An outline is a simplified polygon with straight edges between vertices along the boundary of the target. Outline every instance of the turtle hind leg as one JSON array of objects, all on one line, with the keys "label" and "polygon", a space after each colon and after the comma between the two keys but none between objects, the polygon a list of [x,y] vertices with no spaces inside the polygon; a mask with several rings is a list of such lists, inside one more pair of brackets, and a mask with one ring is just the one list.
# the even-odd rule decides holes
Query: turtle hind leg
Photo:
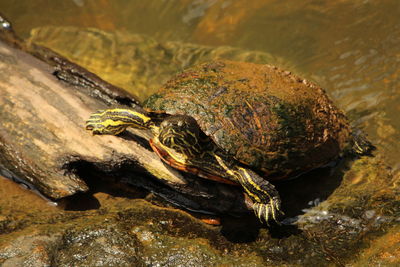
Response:
[{"label": "turtle hind leg", "polygon": [[278,217],[284,213],[280,209],[281,204],[281,200],[278,192],[272,184],[252,171],[238,166],[236,172],[238,180],[245,190],[248,196],[252,199],[253,203],[253,209],[257,217],[262,221],[268,223],[271,219],[276,222],[278,222]]},{"label": "turtle hind leg", "polygon": [[151,123],[151,119],[144,111],[140,110],[126,109],[116,108],[114,109],[100,110],[95,112],[91,114],[90,118],[86,122],[86,129],[92,131],[93,134],[110,135],[116,135],[124,131],[128,127],[132,127],[142,129],[148,129]]},{"label": "turtle hind leg", "polygon": [[360,155],[360,156],[364,155],[368,155],[368,156],[372,155],[372,153],[376,148],[367,138],[366,134],[362,131],[358,129],[353,129],[352,134],[353,139],[352,142],[352,150],[356,155]]}]

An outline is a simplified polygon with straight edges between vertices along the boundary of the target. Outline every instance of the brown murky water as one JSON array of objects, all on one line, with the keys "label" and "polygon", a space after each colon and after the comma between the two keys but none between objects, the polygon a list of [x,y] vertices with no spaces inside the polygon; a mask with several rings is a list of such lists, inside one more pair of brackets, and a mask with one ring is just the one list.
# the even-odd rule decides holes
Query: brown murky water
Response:
[{"label": "brown murky water", "polygon": [[292,0],[283,2],[270,0],[246,1],[218,0],[208,0],[132,1],[128,4],[122,0],[111,1],[77,0],[58,2],[46,0],[37,1],[0,1],[0,8],[14,23],[14,29],[24,37],[28,37],[32,28],[51,25],[64,26],[95,27],[102,30],[146,34],[160,41],[179,41],[216,46],[226,45],[271,53],[292,63],[296,70],[303,73],[305,77],[314,80],[327,90],[360,127],[365,129],[380,149],[389,165],[397,171],[400,167],[400,121],[398,117],[400,96],[399,84],[400,54],[400,6],[397,0],[373,1],[364,0],[323,2],[314,0],[300,1]]},{"label": "brown murky water", "polygon": [[[176,0],[162,1],[152,0],[146,1],[138,0],[127,2],[123,0],[106,1],[102,0],[79,0],[61,1],[40,0],[34,1],[0,0],[0,9],[13,23],[14,28],[21,36],[28,38],[32,29],[51,25],[60,26],[93,27],[104,31],[131,34],[144,34],[164,43],[172,41],[191,43],[212,46],[229,46],[249,50],[255,50],[271,54],[282,59],[306,78],[315,81],[327,90],[341,108],[345,110],[356,126],[365,130],[378,148],[376,154],[378,158],[393,170],[392,184],[387,186],[388,191],[397,192],[393,199],[398,199],[398,187],[400,179],[400,105],[400,5],[397,0],[372,1],[364,0],[319,1],[313,0],[298,1],[294,0],[285,1],[265,0],[245,1],[223,0]],[[11,200],[18,200],[16,210],[23,209],[24,205],[33,203],[33,213],[40,209],[44,214],[54,214],[61,211],[48,205],[36,196],[25,196],[18,186],[0,178],[0,194],[11,194]],[[382,250],[382,258],[386,252],[398,258],[400,254],[398,226],[392,229],[388,236],[376,240],[377,250]],[[353,180],[346,181],[357,186],[367,180],[356,175]],[[367,177],[371,173],[358,162],[357,171]],[[375,251],[365,251],[363,260],[368,263]],[[349,190],[338,195],[338,200],[352,194]],[[388,241],[394,244],[391,251],[384,251]],[[386,195],[385,184],[381,184],[382,195]],[[360,192],[370,189],[360,187]],[[113,74],[123,79],[122,74]],[[358,266],[364,266],[362,260]],[[121,58],[124,54],[116,54]]]}]

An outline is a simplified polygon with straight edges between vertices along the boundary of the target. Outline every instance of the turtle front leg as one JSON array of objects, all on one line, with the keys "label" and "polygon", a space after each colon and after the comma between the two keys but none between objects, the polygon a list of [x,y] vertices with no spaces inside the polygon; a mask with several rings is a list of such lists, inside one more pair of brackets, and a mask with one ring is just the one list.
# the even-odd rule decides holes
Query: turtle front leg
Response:
[{"label": "turtle front leg", "polygon": [[139,110],[115,108],[113,109],[99,110],[91,114],[90,118],[86,122],[86,129],[92,131],[93,134],[110,135],[116,135],[124,131],[128,127],[132,127],[142,129],[149,129],[151,123],[151,119],[144,110]]},{"label": "turtle front leg", "polygon": [[256,215],[261,221],[265,221],[268,225],[269,220],[272,219],[277,222],[278,216],[284,213],[280,210],[281,200],[278,192],[273,185],[263,178],[251,170],[246,168],[241,167],[237,165],[233,162],[225,159],[225,160],[219,155],[215,155],[215,157],[218,162],[233,179],[241,184],[247,194],[253,202],[253,209]]},{"label": "turtle front leg", "polygon": [[236,167],[234,173],[239,182],[245,190],[247,194],[253,202],[253,209],[257,217],[262,221],[265,221],[268,225],[268,221],[272,218],[276,223],[279,215],[284,213],[280,210],[281,200],[278,192],[272,184],[267,181],[251,170],[240,167]]}]

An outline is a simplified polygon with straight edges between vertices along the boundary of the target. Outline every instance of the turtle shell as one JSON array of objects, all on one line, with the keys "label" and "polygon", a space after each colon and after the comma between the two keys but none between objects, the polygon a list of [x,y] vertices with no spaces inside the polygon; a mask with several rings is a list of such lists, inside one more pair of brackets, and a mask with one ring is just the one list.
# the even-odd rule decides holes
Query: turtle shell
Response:
[{"label": "turtle shell", "polygon": [[234,158],[254,169],[263,171],[271,179],[279,179],[297,175],[301,173],[326,164],[335,159],[347,144],[350,136],[350,131],[347,119],[343,113],[333,105],[323,89],[286,71],[280,70],[274,66],[221,60],[207,63],[190,68],[175,76],[145,102],[145,107],[154,110],[160,110],[170,114],[186,114],[195,118],[203,132],[209,136],[221,148]]}]

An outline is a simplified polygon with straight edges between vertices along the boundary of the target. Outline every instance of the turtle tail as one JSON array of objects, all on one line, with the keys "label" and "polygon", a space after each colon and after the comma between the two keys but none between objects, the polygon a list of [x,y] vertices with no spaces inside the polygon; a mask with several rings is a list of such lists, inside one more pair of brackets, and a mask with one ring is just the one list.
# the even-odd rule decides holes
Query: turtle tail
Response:
[{"label": "turtle tail", "polygon": [[376,148],[368,139],[366,135],[363,131],[359,129],[353,128],[352,135],[352,152],[356,155],[361,156],[365,155],[367,156],[371,156],[373,151],[377,149]]}]

